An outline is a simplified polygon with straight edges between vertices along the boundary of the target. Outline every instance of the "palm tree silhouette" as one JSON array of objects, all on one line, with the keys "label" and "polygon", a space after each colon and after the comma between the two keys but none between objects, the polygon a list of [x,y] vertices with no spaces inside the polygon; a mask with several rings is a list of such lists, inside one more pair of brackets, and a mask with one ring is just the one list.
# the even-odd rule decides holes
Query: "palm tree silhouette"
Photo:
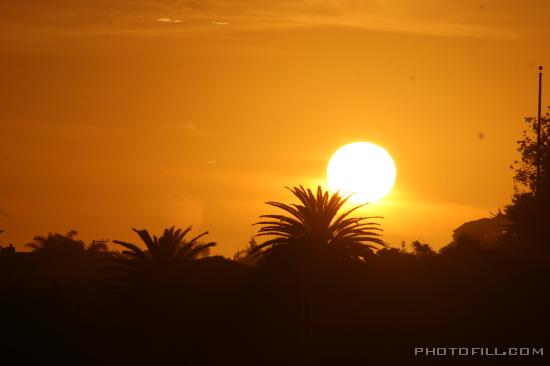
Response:
[{"label": "palm tree silhouette", "polygon": [[332,274],[341,273],[342,269],[358,268],[347,264],[362,263],[377,250],[388,246],[381,238],[379,224],[368,220],[378,217],[349,217],[353,212],[365,205],[357,205],[340,214],[340,210],[349,199],[351,195],[342,196],[338,193],[324,192],[319,185],[316,193],[301,186],[288,188],[298,198],[299,204],[287,204],[271,201],[266,204],[284,211],[289,215],[277,214],[260,215],[263,220],[254,225],[261,225],[257,236],[269,236],[268,240],[251,249],[250,254],[258,259],[259,269],[265,270],[268,285],[280,289],[278,283],[283,283],[284,291],[289,291],[296,295],[293,302],[293,307],[299,339],[299,344],[305,357],[310,346],[308,342],[311,337],[312,322],[311,315],[324,295],[320,296],[325,291],[319,291],[319,287],[327,283],[320,278],[328,271]]},{"label": "palm tree silhouette", "polygon": [[339,211],[348,200],[350,195],[342,196],[338,193],[330,194],[318,186],[316,195],[309,189],[300,186],[291,188],[286,187],[298,198],[301,204],[287,204],[271,201],[265,204],[284,210],[289,216],[274,214],[259,216],[268,220],[260,221],[254,225],[262,225],[257,236],[274,236],[251,250],[251,255],[260,255],[260,264],[275,256],[280,252],[290,251],[310,255],[325,253],[339,259],[348,259],[362,263],[374,251],[387,246],[386,242],[381,239],[379,224],[367,220],[380,217],[348,217],[351,213],[365,205],[357,205],[337,216]]},{"label": "palm tree silhouette", "polygon": [[32,239],[34,241],[25,245],[37,253],[60,253],[83,252],[85,248],[84,243],[80,240],[74,239],[78,233],[74,229],[64,235],[57,233],[50,233],[46,236],[37,236]]},{"label": "palm tree silhouette", "polygon": [[185,240],[185,235],[193,228],[190,226],[184,230],[173,227],[164,230],[162,237],[151,236],[147,230],[138,230],[133,228],[145,245],[148,250],[143,250],[135,244],[117,240],[112,241],[126,248],[120,255],[108,259],[115,262],[114,266],[102,268],[105,270],[115,270],[123,272],[123,276],[109,279],[111,287],[134,287],[140,283],[149,282],[156,283],[170,281],[182,264],[194,259],[208,251],[210,247],[216,246],[215,242],[200,243],[198,240],[209,233],[204,232],[190,240]]}]

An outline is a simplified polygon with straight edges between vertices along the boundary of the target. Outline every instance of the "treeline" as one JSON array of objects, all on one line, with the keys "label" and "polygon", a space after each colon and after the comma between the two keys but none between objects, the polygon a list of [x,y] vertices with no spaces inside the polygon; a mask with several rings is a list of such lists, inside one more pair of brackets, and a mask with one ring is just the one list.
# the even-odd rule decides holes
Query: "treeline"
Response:
[{"label": "treeline", "polygon": [[143,230],[135,230],[141,244],[117,242],[120,252],[107,251],[103,244],[86,245],[75,237],[75,232],[37,237],[31,245],[34,253],[26,255],[0,256],[3,353],[24,363],[49,361],[74,364],[293,365],[393,363],[414,360],[414,347],[435,346],[470,346],[474,347],[543,346],[547,338],[550,280],[548,247],[539,240],[527,244],[510,229],[489,246],[464,235],[456,237],[453,243],[437,254],[426,244],[414,242],[409,250],[392,248],[383,241],[375,219],[352,217],[353,210],[341,213],[345,198],[318,190],[314,192],[300,187],[292,189],[299,204],[268,203],[286,214],[265,215],[260,222],[259,237],[233,259],[204,255],[214,243],[208,242],[206,233],[193,236],[191,229],[169,228],[158,238]]}]

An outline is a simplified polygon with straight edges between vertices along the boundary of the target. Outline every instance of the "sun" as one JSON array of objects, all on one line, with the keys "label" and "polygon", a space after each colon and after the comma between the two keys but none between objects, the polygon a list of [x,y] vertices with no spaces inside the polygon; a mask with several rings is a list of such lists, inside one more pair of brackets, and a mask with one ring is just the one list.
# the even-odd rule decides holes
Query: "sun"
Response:
[{"label": "sun", "polygon": [[356,203],[376,202],[388,194],[393,188],[396,178],[396,169],[395,164],[390,154],[383,148],[377,145],[366,142],[355,142],[343,146],[336,151],[332,156],[328,164],[327,171],[328,184],[331,190],[340,192],[346,194],[353,193],[351,200]]}]

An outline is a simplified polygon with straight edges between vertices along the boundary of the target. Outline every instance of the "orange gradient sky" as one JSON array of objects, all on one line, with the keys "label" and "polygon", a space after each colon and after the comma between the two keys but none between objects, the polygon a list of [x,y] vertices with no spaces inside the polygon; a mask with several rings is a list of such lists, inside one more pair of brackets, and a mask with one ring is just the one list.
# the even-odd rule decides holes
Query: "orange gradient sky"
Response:
[{"label": "orange gradient sky", "polygon": [[510,201],[513,187],[510,165],[517,157],[515,144],[524,128],[523,117],[536,114],[537,64],[550,65],[549,3],[544,1],[380,1],[245,1],[241,0],[169,1],[56,1],[1,2],[0,7],[0,212],[1,246],[12,242],[21,249],[35,235],[76,229],[85,241],[103,238],[138,241],[130,227],[146,228],[156,233],[171,225],[208,229],[218,245],[214,252],[229,256],[248,242],[258,216],[271,210],[263,201],[293,199],[283,186],[326,184],[325,173],[329,157],[343,144],[361,140],[376,143],[392,154],[397,166],[397,183],[392,193],[380,202],[367,207],[362,214],[382,215],[386,241],[398,247],[402,240],[423,240],[438,248],[450,242],[452,230],[466,221],[489,216]]}]

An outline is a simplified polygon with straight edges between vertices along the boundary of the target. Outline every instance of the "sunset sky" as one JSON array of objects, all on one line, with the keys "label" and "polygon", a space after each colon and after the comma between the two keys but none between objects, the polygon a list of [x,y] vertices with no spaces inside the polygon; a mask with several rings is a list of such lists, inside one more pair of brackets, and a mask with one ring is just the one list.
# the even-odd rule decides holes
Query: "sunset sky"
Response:
[{"label": "sunset sky", "polygon": [[0,6],[0,225],[0,245],[14,244],[20,249],[36,235],[77,229],[85,241],[102,238],[138,241],[131,228],[146,228],[155,233],[173,225],[211,231],[210,239],[219,242],[214,252],[230,256],[256,232],[252,224],[260,214],[274,211],[262,203],[269,200],[291,201],[292,195],[283,186],[326,186],[326,169],[329,158],[343,144],[367,140],[384,147],[393,156],[397,169],[397,184],[390,195],[360,213],[383,216],[384,238],[392,245],[419,239],[439,248],[451,240],[452,230],[467,221],[488,216],[510,202],[513,191],[511,164],[517,157],[516,144],[524,128],[523,117],[537,114],[537,65],[547,66],[544,106],[550,104],[550,3],[546,1],[393,0],[333,1],[298,0],[60,1],[1,1]]}]

